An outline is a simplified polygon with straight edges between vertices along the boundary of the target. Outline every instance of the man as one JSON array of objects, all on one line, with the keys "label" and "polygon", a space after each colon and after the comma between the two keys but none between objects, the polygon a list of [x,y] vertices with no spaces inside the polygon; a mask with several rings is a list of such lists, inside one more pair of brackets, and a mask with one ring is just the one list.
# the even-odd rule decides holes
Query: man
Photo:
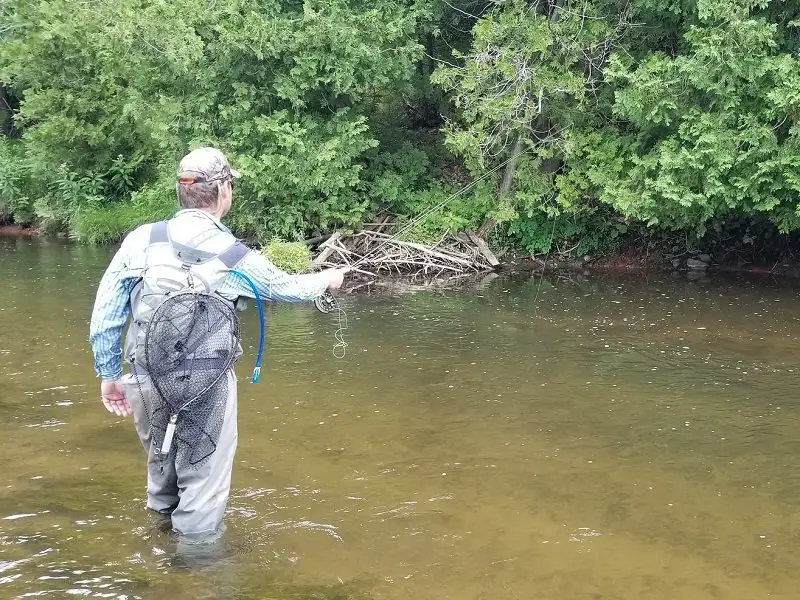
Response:
[{"label": "man", "polygon": [[[148,456],[147,508],[171,518],[171,529],[185,539],[212,539],[220,532],[229,494],[232,466],[237,443],[237,404],[236,381],[232,367],[228,372],[224,394],[217,409],[220,422],[215,449],[201,465],[189,467],[175,462],[180,449],[164,453],[151,419],[153,403],[157,397],[142,366],[141,344],[137,344],[145,327],[140,314],[147,314],[148,285],[159,285],[160,279],[149,274],[176,264],[176,273],[190,256],[212,257],[204,263],[218,266],[214,292],[232,304],[240,297],[255,297],[245,279],[229,272],[233,267],[253,281],[263,299],[279,301],[312,301],[328,290],[341,287],[345,269],[330,269],[314,274],[290,275],[278,269],[265,256],[242,245],[220,221],[230,211],[234,181],[239,177],[220,150],[205,147],[193,151],[183,158],[178,168],[176,187],[180,209],[168,222],[144,225],[127,235],[103,276],[98,288],[90,325],[90,337],[96,372],[101,379],[101,399],[108,411],[120,417],[134,416],[136,430]],[[121,334],[129,315],[132,316],[125,346],[125,358],[132,373],[122,376]]]}]

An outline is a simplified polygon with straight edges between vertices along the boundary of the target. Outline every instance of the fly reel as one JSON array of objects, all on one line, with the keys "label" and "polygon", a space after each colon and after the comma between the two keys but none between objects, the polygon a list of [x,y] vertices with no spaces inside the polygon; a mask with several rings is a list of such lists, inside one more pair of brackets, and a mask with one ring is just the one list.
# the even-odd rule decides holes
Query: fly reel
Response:
[{"label": "fly reel", "polygon": [[336,299],[328,289],[323,294],[314,301],[315,306],[320,312],[325,314],[329,313],[337,308],[338,304]]}]

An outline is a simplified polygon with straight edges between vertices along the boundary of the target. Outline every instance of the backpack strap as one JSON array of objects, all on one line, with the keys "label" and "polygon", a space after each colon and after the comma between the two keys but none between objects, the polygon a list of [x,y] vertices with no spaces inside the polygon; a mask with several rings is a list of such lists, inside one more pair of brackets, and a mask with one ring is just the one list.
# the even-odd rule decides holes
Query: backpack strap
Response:
[{"label": "backpack strap", "polygon": [[177,257],[186,263],[193,263],[198,264],[209,261],[219,256],[215,253],[204,251],[170,240],[171,246]]},{"label": "backpack strap", "polygon": [[201,263],[217,257],[228,269],[233,269],[251,250],[241,242],[237,241],[226,250],[220,254],[203,251],[193,247],[176,242],[170,238],[167,225],[168,221],[161,221],[151,224],[149,244],[164,243],[170,243],[177,256],[182,260],[189,263]]},{"label": "backpack strap", "polygon": [[167,221],[162,221],[151,224],[150,235],[149,244],[164,243],[169,241],[167,226]]},{"label": "backpack strap", "polygon": [[233,269],[251,250],[246,245],[239,241],[236,241],[232,246],[219,255],[219,260],[229,269]]}]

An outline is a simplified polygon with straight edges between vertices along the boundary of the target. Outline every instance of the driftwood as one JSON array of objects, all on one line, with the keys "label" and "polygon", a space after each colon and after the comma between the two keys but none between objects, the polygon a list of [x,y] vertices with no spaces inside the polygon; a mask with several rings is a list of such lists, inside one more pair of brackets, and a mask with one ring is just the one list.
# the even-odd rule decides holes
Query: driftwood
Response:
[{"label": "driftwood", "polygon": [[321,244],[320,248],[322,249],[321,253],[312,261],[312,266],[320,266],[326,263],[325,262],[335,250],[336,246],[335,245],[341,236],[339,232],[336,232]]},{"label": "driftwood", "polygon": [[493,254],[484,240],[472,232],[467,231],[466,234],[470,240],[487,260],[491,266],[495,267],[500,264],[499,260]]},{"label": "driftwood", "polygon": [[475,275],[493,271],[500,263],[491,252],[485,242],[472,232],[445,237],[437,243],[429,245],[399,240],[381,231],[387,223],[383,221],[372,225],[376,229],[363,231],[347,236],[333,235],[320,246],[321,253],[312,261],[315,267],[349,267],[355,272],[372,277],[383,275],[393,275],[432,278]]}]

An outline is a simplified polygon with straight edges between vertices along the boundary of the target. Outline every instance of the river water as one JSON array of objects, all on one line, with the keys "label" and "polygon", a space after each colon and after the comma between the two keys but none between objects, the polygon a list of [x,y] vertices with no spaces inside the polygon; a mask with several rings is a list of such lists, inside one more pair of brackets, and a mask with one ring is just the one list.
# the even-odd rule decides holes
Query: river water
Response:
[{"label": "river water", "polygon": [[341,299],[348,316],[346,357],[333,357],[335,314],[322,315],[309,305],[269,306],[265,364],[260,384],[248,383],[258,334],[255,310],[242,315],[246,354],[239,364],[239,445],[223,546],[209,561],[184,558],[169,534],[160,532],[144,508],[145,459],[130,421],[111,416],[100,404],[86,335],[94,291],[112,250],[45,241],[1,239],[0,248],[0,425],[4,454],[0,485],[0,597],[190,599],[447,599],[632,600],[800,598],[800,399],[800,310],[795,283],[764,278],[741,280],[591,276],[555,279],[504,277],[466,288],[349,295]]}]

